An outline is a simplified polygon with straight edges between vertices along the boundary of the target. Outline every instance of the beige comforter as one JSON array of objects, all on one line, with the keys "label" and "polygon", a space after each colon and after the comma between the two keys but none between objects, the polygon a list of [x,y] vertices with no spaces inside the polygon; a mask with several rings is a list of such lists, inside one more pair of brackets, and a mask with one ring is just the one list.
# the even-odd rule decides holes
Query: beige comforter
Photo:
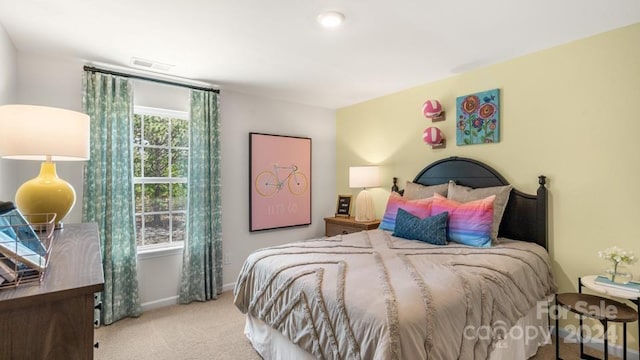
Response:
[{"label": "beige comforter", "polygon": [[474,248],[453,243],[446,246],[436,246],[394,237],[384,230],[371,230],[352,234],[300,242],[259,250],[248,256],[234,289],[235,305],[244,313],[248,312],[270,325],[303,349],[321,359],[486,359],[494,343],[521,317],[527,313],[537,302],[556,291],[546,249],[534,244],[503,239],[499,245],[488,249]]}]

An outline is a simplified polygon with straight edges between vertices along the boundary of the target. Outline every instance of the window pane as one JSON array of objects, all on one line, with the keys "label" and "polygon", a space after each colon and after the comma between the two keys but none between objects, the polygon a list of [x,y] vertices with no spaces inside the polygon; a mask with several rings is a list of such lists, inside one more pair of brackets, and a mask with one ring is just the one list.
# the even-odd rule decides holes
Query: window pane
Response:
[{"label": "window pane", "polygon": [[144,245],[142,234],[142,216],[136,216],[135,219],[135,224],[136,242],[137,246],[141,246]]},{"label": "window pane", "polygon": [[148,245],[162,243],[169,243],[169,214],[159,214],[157,215],[145,215],[145,245]]},{"label": "window pane", "polygon": [[187,177],[188,173],[188,162],[189,150],[182,150],[172,149],[172,171],[171,176],[175,178],[178,177]]},{"label": "window pane", "polygon": [[150,148],[145,148],[144,171],[144,177],[169,177],[169,170],[168,166],[169,162],[168,156],[169,152],[168,149]]},{"label": "window pane", "polygon": [[187,184],[181,183],[171,183],[172,189],[172,197],[173,203],[172,210],[186,210],[187,206]]},{"label": "window pane", "polygon": [[[134,183],[136,242],[138,246],[145,246],[157,244],[168,244],[175,241],[184,241],[186,236],[187,204],[188,183],[181,183],[188,177],[189,155],[189,120],[165,116],[161,110],[158,115],[134,114],[132,121],[133,169],[134,177],[138,179],[139,183]],[[178,182],[167,182],[169,177],[178,178]]]},{"label": "window pane", "polygon": [[144,124],[144,140],[148,141],[148,145],[159,145],[168,146],[168,118],[162,118],[158,116],[146,116]]},{"label": "window pane", "polygon": [[152,212],[165,211],[169,211],[169,184],[145,184],[144,188],[145,196],[145,213]]},{"label": "window pane", "polygon": [[143,145],[142,132],[142,115],[136,114],[134,114],[133,123],[133,141],[135,145]]},{"label": "window pane", "polygon": [[186,214],[173,214],[172,217],[172,242],[180,241],[185,241],[186,219]]},{"label": "window pane", "polygon": [[134,177],[141,177],[143,176],[142,171],[142,156],[144,155],[144,151],[142,147],[137,146],[133,146],[133,159],[134,173]]},{"label": "window pane", "polygon": [[135,212],[138,213],[142,212],[142,197],[143,185],[141,184],[134,184],[134,188],[135,206]]},{"label": "window pane", "polygon": [[171,146],[180,147],[188,147],[189,133],[189,124],[187,120],[173,118],[171,121],[172,128],[171,131]]}]

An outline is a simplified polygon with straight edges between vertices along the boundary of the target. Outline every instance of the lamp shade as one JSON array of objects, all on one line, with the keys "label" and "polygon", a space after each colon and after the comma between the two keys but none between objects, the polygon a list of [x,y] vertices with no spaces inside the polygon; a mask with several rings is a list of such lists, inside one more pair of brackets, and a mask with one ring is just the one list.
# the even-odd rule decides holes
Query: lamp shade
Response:
[{"label": "lamp shade", "polygon": [[379,166],[357,166],[349,168],[349,188],[368,188],[381,186],[380,185]]},{"label": "lamp shade", "polygon": [[2,105],[0,109],[0,157],[21,160],[39,160],[43,162],[38,176],[23,183],[17,190],[15,200],[17,207],[23,214],[36,215],[31,217],[31,221],[43,223],[50,213],[55,213],[55,228],[61,228],[63,219],[75,204],[76,196],[75,191],[69,183],[57,176],[55,161],[85,161],[90,157],[89,143],[90,119],[88,115],[74,111],[51,107],[27,105]]},{"label": "lamp shade", "polygon": [[43,106],[25,105],[2,105],[0,109],[0,157],[9,159],[30,160],[47,160],[48,155],[51,161],[82,161],[89,159],[89,133],[90,125],[89,116],[79,112],[63,109]]}]

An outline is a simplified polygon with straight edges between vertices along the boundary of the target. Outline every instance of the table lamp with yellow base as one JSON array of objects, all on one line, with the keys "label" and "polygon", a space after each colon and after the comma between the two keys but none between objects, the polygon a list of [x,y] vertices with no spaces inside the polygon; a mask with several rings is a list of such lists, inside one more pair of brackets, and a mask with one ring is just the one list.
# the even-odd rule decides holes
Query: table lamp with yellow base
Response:
[{"label": "table lamp with yellow base", "polygon": [[[67,182],[57,176],[55,161],[83,161],[89,159],[89,115],[65,109],[30,105],[2,105],[0,109],[0,157],[8,159],[29,160],[44,160],[38,176],[25,182],[17,191],[15,202],[21,213],[30,215],[55,213],[56,229],[62,228],[62,221],[75,204],[76,196],[73,187]],[[31,221],[39,222],[37,217],[31,217]]]}]

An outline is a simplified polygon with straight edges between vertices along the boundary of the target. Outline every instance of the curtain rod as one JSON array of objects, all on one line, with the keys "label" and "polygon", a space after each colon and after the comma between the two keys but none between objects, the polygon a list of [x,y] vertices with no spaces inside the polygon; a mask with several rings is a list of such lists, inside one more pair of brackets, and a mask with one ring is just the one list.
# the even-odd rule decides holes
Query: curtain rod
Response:
[{"label": "curtain rod", "polygon": [[160,83],[163,84],[184,87],[196,90],[208,91],[212,91],[219,94],[221,90],[212,88],[202,87],[176,82],[160,79],[142,76],[141,75],[129,74],[110,70],[102,69],[91,66],[85,66],[82,68],[86,71],[101,73],[118,76]]}]

